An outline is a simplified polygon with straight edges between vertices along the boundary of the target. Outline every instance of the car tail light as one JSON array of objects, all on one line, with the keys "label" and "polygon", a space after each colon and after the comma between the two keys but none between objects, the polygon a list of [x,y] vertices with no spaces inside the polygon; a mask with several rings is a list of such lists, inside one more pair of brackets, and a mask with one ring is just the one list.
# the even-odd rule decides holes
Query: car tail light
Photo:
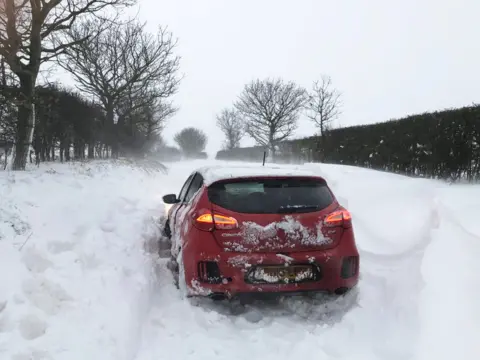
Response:
[{"label": "car tail light", "polygon": [[221,230],[229,230],[238,228],[238,223],[236,219],[232,217],[227,216],[216,213],[209,213],[211,212],[200,215],[196,218],[195,222],[198,228],[202,230],[210,231],[215,228]]},{"label": "car tail light", "polygon": [[341,226],[346,227],[351,227],[352,225],[352,219],[351,215],[349,211],[343,208],[340,208],[335,211],[327,215],[324,220],[324,223],[326,226],[335,227]]}]

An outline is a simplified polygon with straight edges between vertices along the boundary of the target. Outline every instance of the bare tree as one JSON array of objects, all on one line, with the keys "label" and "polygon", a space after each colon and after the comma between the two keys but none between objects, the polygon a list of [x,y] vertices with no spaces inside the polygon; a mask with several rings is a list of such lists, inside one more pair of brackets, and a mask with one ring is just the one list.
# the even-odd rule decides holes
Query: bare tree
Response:
[{"label": "bare tree", "polygon": [[[66,61],[59,63],[63,68],[72,74],[78,83],[78,88],[94,96],[102,105],[106,113],[106,124],[109,134],[113,134],[109,140],[113,156],[117,156],[119,149],[119,134],[127,116],[134,113],[139,109],[153,105],[158,99],[164,99],[169,97],[177,91],[180,80],[177,76],[180,58],[172,53],[177,43],[165,28],[160,28],[156,36],[145,32],[145,25],[133,20],[123,24],[110,24],[106,30],[99,33],[87,42],[77,42],[98,28],[104,28],[103,20],[95,19],[72,28],[69,33],[70,41],[77,44],[65,52]],[[115,125],[115,115],[119,116],[118,121]]]},{"label": "bare tree", "polygon": [[308,110],[307,115],[316,125],[319,129],[322,136],[328,129],[333,121],[339,116],[341,111],[340,108],[341,104],[340,99],[341,94],[337,90],[332,88],[331,78],[328,76],[322,76],[320,81],[315,81],[312,88],[312,93],[310,93],[307,108]]},{"label": "bare tree", "polygon": [[247,84],[235,105],[235,107],[244,118],[246,125],[246,132],[260,145],[268,147],[274,156],[275,148],[277,144],[287,139],[296,130],[298,118],[306,100],[306,91],[292,82],[285,83],[280,79],[268,79],[264,80],[257,80]]},{"label": "bare tree", "polygon": [[201,130],[193,127],[189,127],[182,130],[175,135],[174,139],[185,155],[189,156],[196,155],[200,154],[205,149],[207,142],[207,137],[205,133]]},{"label": "bare tree", "polygon": [[217,125],[224,134],[226,138],[224,146],[225,146],[225,149],[229,150],[240,147],[240,141],[244,135],[245,129],[243,120],[237,110],[223,109],[219,115],[217,115]]},{"label": "bare tree", "polygon": [[327,132],[331,126],[331,123],[340,115],[341,109],[340,110],[341,103],[340,98],[341,94],[336,89],[332,88],[332,82],[330,76],[322,76],[320,81],[316,80],[313,84],[312,91],[309,95],[307,107],[307,116],[313,121],[320,131],[320,135],[317,146],[320,153],[321,160],[323,160],[325,156],[325,145]]},{"label": "bare tree", "polygon": [[87,15],[98,15],[109,8],[133,4],[133,0],[0,0],[0,54],[5,60],[10,68],[16,75],[19,81],[19,90],[17,96],[17,103],[18,109],[15,141],[16,145],[13,169],[20,170],[25,169],[29,148],[32,141],[35,122],[33,114],[33,104],[37,79],[42,64],[55,58],[73,45],[86,40],[90,34],[72,41],[66,41],[61,34]]}]

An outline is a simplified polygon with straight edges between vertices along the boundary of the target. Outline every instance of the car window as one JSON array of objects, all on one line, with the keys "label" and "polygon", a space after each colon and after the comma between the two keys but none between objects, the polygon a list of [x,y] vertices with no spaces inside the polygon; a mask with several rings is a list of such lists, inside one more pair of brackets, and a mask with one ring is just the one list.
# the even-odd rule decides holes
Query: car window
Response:
[{"label": "car window", "polygon": [[224,184],[226,192],[230,194],[242,195],[248,195],[249,193],[260,192],[264,192],[264,184],[261,182],[238,182],[234,183],[226,183]]},{"label": "car window", "polygon": [[319,211],[330,205],[335,200],[325,181],[321,179],[303,178],[297,178],[293,177],[284,179],[272,178],[267,178],[252,180],[248,179],[225,181],[212,184],[208,190],[208,196],[210,201],[215,204],[229,210],[241,213],[259,213],[269,214],[310,212]]},{"label": "car window", "polygon": [[183,201],[187,192],[189,186],[194,175],[195,174],[191,174],[187,179],[182,188],[179,194],[178,199],[181,201]]},{"label": "car window", "polygon": [[203,183],[203,178],[200,174],[196,174],[192,181],[192,182],[188,190],[185,200],[185,202],[189,202],[193,197],[198,190],[202,187]]}]

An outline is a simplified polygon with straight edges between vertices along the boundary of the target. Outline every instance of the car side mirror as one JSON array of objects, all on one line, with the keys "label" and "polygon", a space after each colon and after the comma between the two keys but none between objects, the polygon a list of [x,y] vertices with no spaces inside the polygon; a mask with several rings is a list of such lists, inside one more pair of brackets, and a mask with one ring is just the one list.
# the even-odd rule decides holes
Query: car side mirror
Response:
[{"label": "car side mirror", "polygon": [[163,202],[167,204],[175,204],[179,202],[181,200],[177,199],[177,198],[176,194],[168,194],[163,196]]}]

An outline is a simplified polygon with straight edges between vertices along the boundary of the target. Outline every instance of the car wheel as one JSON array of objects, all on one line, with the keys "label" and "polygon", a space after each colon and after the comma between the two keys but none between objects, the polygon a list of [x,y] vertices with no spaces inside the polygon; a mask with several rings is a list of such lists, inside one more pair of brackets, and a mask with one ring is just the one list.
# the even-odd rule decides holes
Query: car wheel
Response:
[{"label": "car wheel", "polygon": [[357,287],[353,287],[340,294],[331,294],[326,300],[325,304],[325,308],[332,312],[344,312],[348,311],[354,307],[358,304],[359,290]]},{"label": "car wheel", "polygon": [[188,290],[185,278],[185,273],[183,259],[183,252],[184,251],[180,250],[176,259],[177,267],[178,271],[177,276],[177,288],[179,289],[180,293],[182,299],[189,297]]},{"label": "car wheel", "polygon": [[157,241],[158,250],[158,254],[160,258],[167,258],[170,256],[171,246],[171,239],[169,235],[168,236],[166,228],[167,229],[169,222],[167,218],[166,222],[163,218],[159,222],[164,224],[163,228],[161,228],[160,235]]},{"label": "car wheel", "polygon": [[162,235],[168,239],[171,239],[171,232],[169,218],[166,218],[163,228],[162,233]]}]

